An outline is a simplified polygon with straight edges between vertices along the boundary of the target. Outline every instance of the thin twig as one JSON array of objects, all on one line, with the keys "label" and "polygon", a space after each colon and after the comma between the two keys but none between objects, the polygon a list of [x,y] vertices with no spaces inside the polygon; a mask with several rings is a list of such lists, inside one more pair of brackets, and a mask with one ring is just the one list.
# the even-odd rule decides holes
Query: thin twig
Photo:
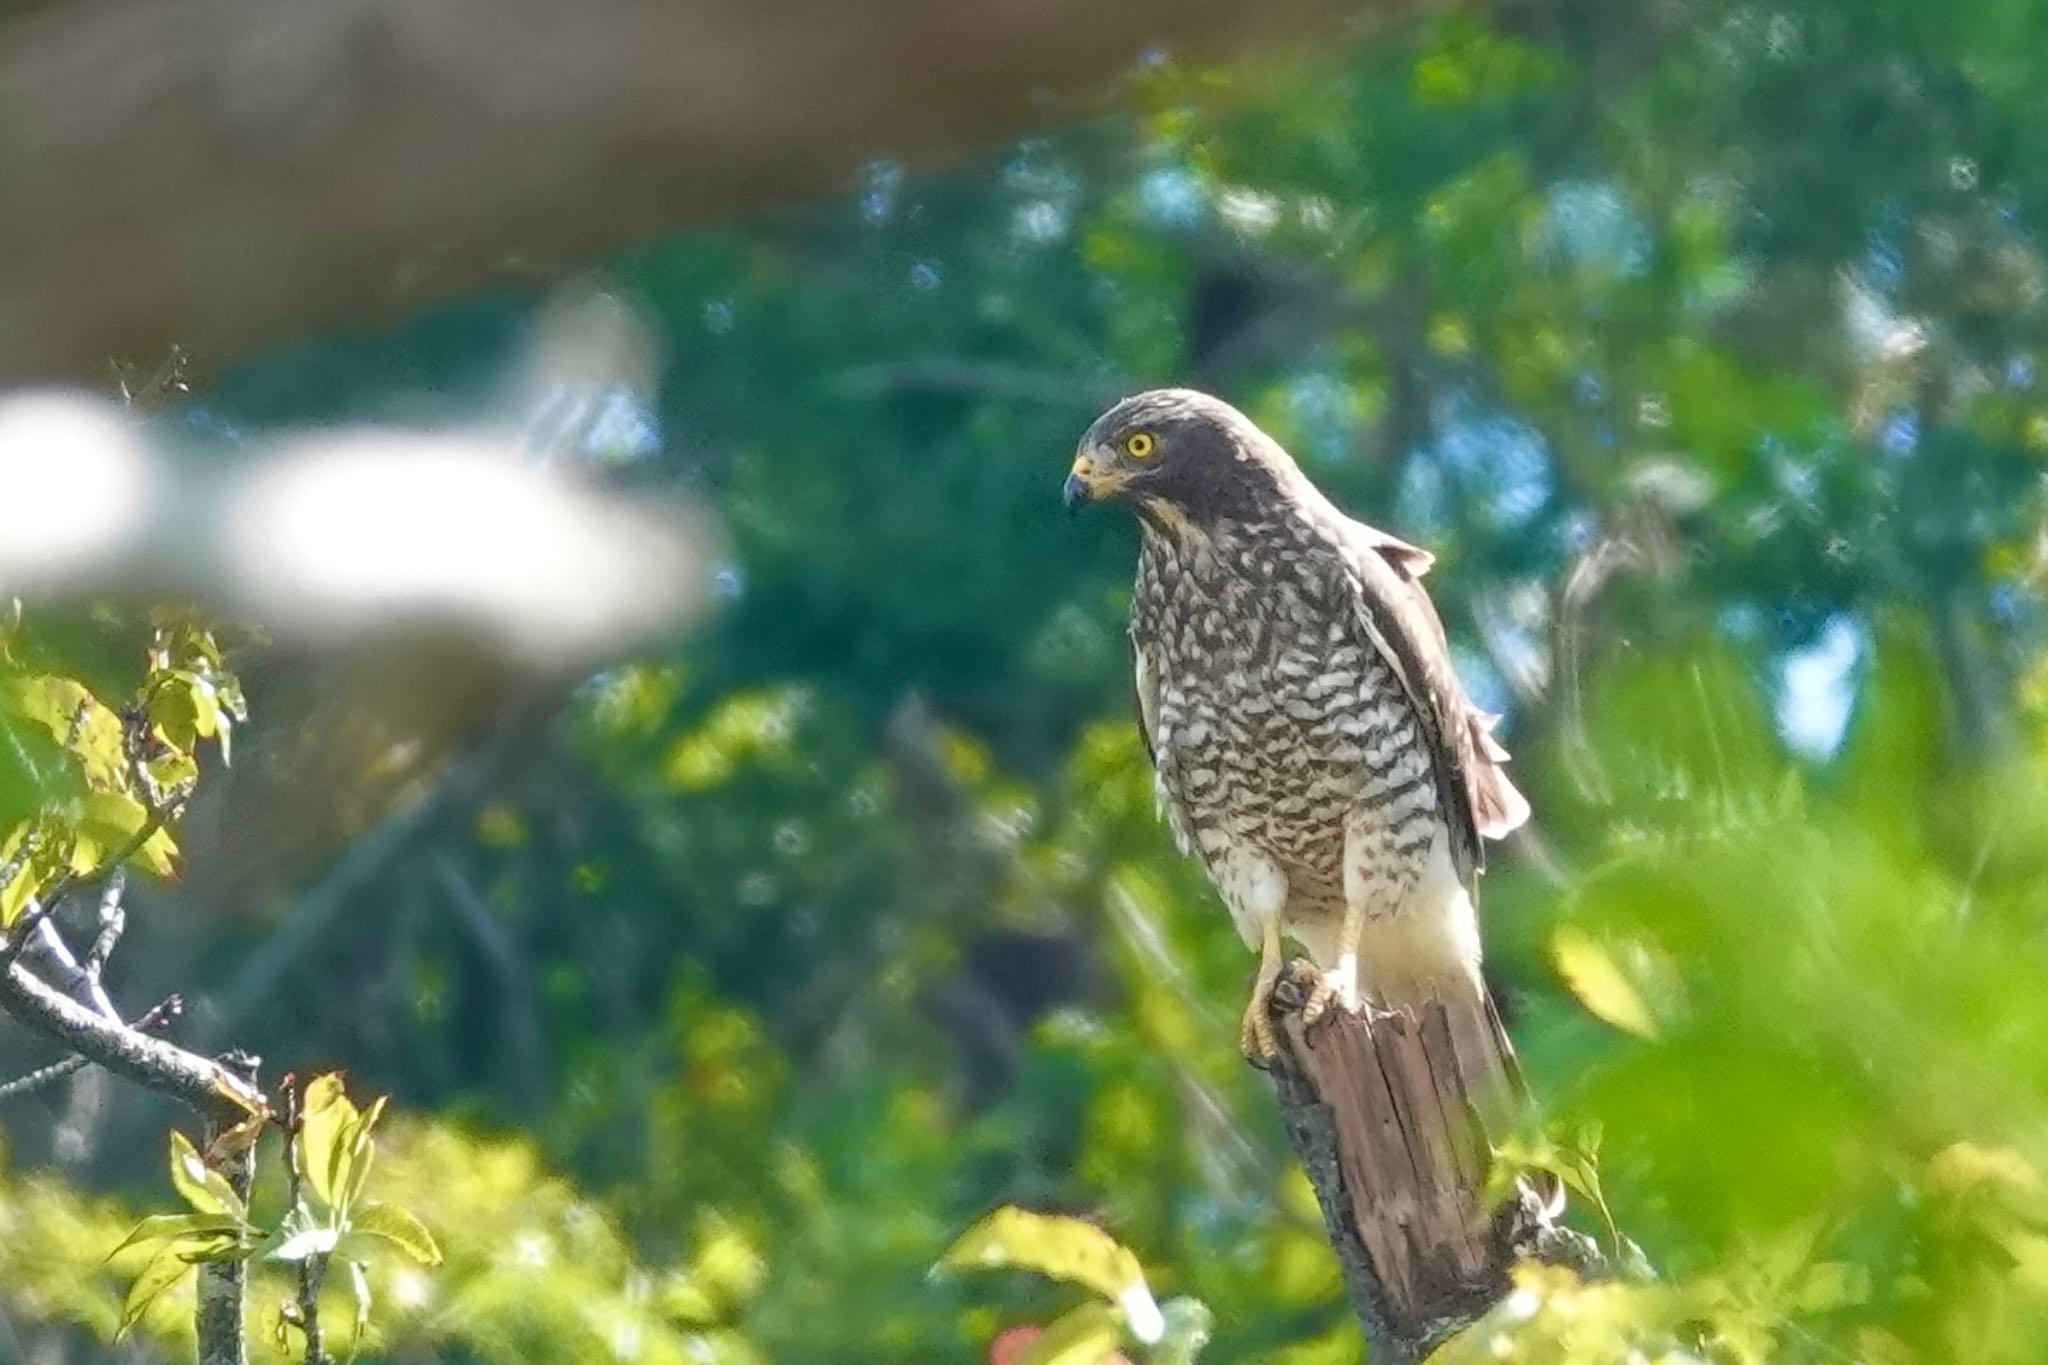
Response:
[{"label": "thin twig", "polygon": [[[76,1053],[0,1086],[0,1103],[47,1088],[92,1064],[89,1058]],[[132,1027],[138,1031],[153,1032],[175,1021],[182,1012],[183,1004],[182,996],[174,994],[136,1020]]]},{"label": "thin twig", "polygon": [[[325,1257],[307,1256],[298,1262],[296,1308],[299,1326],[306,1341],[305,1361],[310,1365],[321,1365],[326,1359],[319,1317],[319,1289],[326,1262]],[[288,1075],[283,1086],[288,1208],[301,1207],[303,1172],[301,1095],[296,1078]]]},{"label": "thin twig", "polygon": [[117,1025],[123,1022],[119,1012],[111,999],[80,963],[52,920],[44,920],[38,927],[37,955],[48,960],[58,976],[57,984],[95,1010],[104,1018]]},{"label": "thin twig", "polygon": [[126,887],[126,869],[119,869],[107,880],[98,909],[99,929],[85,963],[85,971],[95,986],[102,979],[105,967],[125,930],[126,914],[123,903]]},{"label": "thin twig", "polygon": [[0,970],[0,1010],[121,1076],[208,1115],[232,1111],[253,1115],[266,1107],[261,1094],[210,1059],[103,1017],[48,985],[17,963]]}]

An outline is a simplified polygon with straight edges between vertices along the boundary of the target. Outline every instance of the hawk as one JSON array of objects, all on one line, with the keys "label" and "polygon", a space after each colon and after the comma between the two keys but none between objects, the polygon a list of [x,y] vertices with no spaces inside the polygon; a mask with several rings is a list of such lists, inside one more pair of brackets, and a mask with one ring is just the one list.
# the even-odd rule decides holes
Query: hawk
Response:
[{"label": "hawk", "polygon": [[1426,551],[1343,515],[1279,445],[1228,403],[1196,391],[1165,388],[1122,400],[1086,431],[1063,491],[1070,509],[1088,501],[1119,501],[1134,510],[1142,531],[1131,617],[1139,717],[1163,810],[1183,851],[1200,858],[1243,939],[1262,955],[1240,1045],[1255,1060],[1271,1059],[1277,1044],[1268,1002],[1281,968],[1283,934],[1301,945],[1321,972],[1304,1011],[1311,1023],[1331,1006],[1396,1008],[1434,997],[1445,1003],[1461,1072],[1474,1084],[1513,1075],[1512,1052],[1479,973],[1480,941],[1474,902],[1484,839],[1499,839],[1526,820],[1529,806],[1509,780],[1490,716],[1473,705],[1456,677],[1441,623],[1420,581],[1434,558]]}]

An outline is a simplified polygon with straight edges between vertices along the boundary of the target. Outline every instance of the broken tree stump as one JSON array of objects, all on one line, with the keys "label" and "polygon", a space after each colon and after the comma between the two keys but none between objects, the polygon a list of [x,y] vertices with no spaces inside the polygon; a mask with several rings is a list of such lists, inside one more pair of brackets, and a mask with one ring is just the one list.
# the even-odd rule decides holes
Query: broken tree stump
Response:
[{"label": "broken tree stump", "polygon": [[1315,1189],[1351,1301],[1369,1342],[1372,1365],[1413,1362],[1489,1309],[1507,1290],[1510,1267],[1520,1255],[1537,1253],[1554,1210],[1531,1190],[1495,1209],[1487,1197],[1488,1112],[1498,1124],[1501,1105],[1467,1093],[1453,1060],[1451,1032],[1443,1006],[1433,1000],[1416,1012],[1331,1011],[1310,1028],[1300,1014],[1314,971],[1297,960],[1277,988],[1273,1002],[1281,1049],[1271,1068],[1290,1145]]}]

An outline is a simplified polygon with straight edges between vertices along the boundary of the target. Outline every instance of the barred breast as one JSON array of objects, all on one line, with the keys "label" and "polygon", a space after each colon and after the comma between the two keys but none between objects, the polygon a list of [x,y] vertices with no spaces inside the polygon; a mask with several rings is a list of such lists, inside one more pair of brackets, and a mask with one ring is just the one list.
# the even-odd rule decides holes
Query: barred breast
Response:
[{"label": "barred breast", "polygon": [[1348,830],[1390,912],[1419,874],[1430,840],[1441,826],[1433,773],[1423,733],[1396,676],[1363,629],[1343,558],[1308,537],[1268,525],[1242,538],[1194,543],[1148,533],[1140,563],[1132,623],[1142,667],[1152,670],[1150,728],[1159,796],[1179,839],[1214,869],[1233,847],[1255,848],[1286,872],[1289,895],[1284,921],[1289,927],[1342,914],[1345,896],[1344,859]]}]

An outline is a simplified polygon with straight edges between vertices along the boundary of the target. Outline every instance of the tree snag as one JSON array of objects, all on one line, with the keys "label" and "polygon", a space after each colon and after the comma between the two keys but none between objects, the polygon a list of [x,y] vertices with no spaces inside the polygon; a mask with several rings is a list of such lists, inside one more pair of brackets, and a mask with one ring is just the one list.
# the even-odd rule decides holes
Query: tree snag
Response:
[{"label": "tree snag", "polygon": [[1271,1068],[1290,1145],[1314,1187],[1353,1307],[1368,1340],[1372,1365],[1412,1362],[1484,1313],[1507,1291],[1510,1266],[1521,1256],[1546,1254],[1547,1211],[1532,1191],[1495,1209],[1487,1197],[1489,1105],[1467,1092],[1453,1060],[1451,1033],[1443,1006],[1433,1000],[1418,1013],[1334,1010],[1310,1028],[1300,1014],[1314,970],[1297,959],[1275,991],[1274,1008],[1281,1049]]}]

